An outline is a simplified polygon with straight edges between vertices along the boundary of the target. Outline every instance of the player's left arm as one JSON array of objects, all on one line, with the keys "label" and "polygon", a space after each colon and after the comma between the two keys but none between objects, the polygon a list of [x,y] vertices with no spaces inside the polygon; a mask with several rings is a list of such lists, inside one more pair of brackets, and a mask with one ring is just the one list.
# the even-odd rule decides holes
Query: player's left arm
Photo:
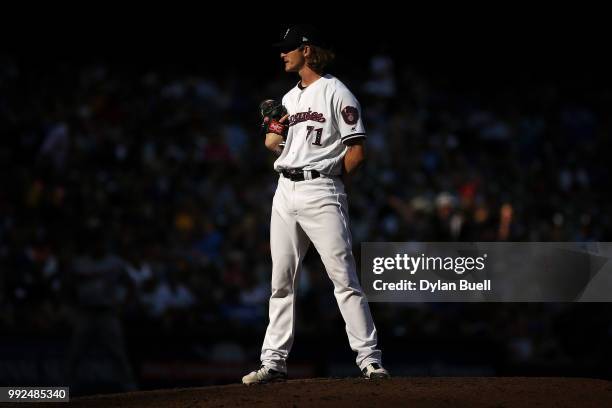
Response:
[{"label": "player's left arm", "polygon": [[334,95],[334,102],[336,113],[336,119],[341,138],[341,142],[347,146],[342,165],[342,173],[344,181],[347,182],[352,174],[362,165],[366,158],[366,152],[365,145],[366,137],[366,132],[362,121],[361,108],[359,103],[352,93],[344,89]]},{"label": "player's left arm", "polygon": [[353,140],[346,143],[348,145],[346,153],[343,160],[343,175],[349,176],[356,172],[359,167],[363,164],[366,158],[366,153],[365,142],[363,138]]}]

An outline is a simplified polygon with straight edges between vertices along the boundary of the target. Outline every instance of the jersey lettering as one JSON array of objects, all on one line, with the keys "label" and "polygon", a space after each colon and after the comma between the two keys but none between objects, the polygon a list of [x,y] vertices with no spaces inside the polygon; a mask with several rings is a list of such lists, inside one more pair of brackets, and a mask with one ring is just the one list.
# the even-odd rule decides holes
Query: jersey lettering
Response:
[{"label": "jersey lettering", "polygon": [[327,122],[323,114],[316,112],[312,112],[310,108],[307,112],[300,112],[289,116],[289,127],[299,123],[307,121],[314,121],[322,123]]}]

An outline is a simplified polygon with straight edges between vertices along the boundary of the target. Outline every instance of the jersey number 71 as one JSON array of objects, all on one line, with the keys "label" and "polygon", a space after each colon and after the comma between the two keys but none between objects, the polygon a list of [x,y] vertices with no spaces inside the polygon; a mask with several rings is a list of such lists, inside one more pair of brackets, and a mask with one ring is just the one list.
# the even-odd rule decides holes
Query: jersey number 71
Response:
[{"label": "jersey number 71", "polygon": [[314,126],[307,126],[307,132],[306,138],[308,138],[314,129],[315,133],[316,131],[315,139],[312,144],[318,146],[322,146],[321,141],[323,128],[319,128],[315,129]]}]

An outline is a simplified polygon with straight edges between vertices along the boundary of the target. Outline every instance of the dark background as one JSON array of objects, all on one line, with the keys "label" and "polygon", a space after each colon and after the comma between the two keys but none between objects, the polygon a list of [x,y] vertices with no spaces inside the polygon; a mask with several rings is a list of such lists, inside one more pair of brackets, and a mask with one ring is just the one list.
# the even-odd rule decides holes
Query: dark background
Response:
[{"label": "dark background", "polygon": [[[258,135],[258,104],[262,99],[282,96],[298,79],[284,73],[277,53],[269,47],[286,29],[253,25],[234,29],[194,28],[172,34],[168,28],[128,34],[83,31],[66,37],[41,36],[6,51],[0,58],[0,155],[2,164],[0,202],[0,385],[71,385],[74,394],[235,382],[256,366],[265,328],[269,287],[269,212],[276,179],[270,155]],[[368,161],[349,187],[349,202],[356,257],[361,241],[611,241],[608,164],[611,92],[604,56],[594,39],[569,32],[520,36],[520,30],[441,33],[438,27],[411,30],[397,24],[358,30],[349,25],[328,29],[339,57],[329,71],[348,85],[361,102],[368,136]],[[612,318],[609,304],[389,304],[371,304],[386,367],[395,375],[568,375],[610,378]],[[330,285],[315,250],[310,250],[300,285],[296,340],[289,363],[290,377],[358,375]]]}]

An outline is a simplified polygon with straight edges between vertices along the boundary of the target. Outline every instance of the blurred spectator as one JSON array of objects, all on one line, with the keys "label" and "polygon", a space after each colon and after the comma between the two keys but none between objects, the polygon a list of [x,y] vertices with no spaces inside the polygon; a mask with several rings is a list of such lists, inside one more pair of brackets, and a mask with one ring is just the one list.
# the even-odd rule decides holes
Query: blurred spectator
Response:
[{"label": "blurred spectator", "polygon": [[75,295],[74,322],[73,336],[68,363],[67,378],[72,387],[79,389],[90,375],[86,370],[92,364],[84,364],[92,355],[92,348],[102,349],[107,353],[115,365],[115,380],[127,391],[136,389],[135,381],[126,352],[122,327],[119,312],[119,307],[127,296],[126,274],[123,260],[108,251],[99,220],[94,219],[89,221],[94,223],[83,238],[88,246],[88,250],[75,258],[71,268]]}]

